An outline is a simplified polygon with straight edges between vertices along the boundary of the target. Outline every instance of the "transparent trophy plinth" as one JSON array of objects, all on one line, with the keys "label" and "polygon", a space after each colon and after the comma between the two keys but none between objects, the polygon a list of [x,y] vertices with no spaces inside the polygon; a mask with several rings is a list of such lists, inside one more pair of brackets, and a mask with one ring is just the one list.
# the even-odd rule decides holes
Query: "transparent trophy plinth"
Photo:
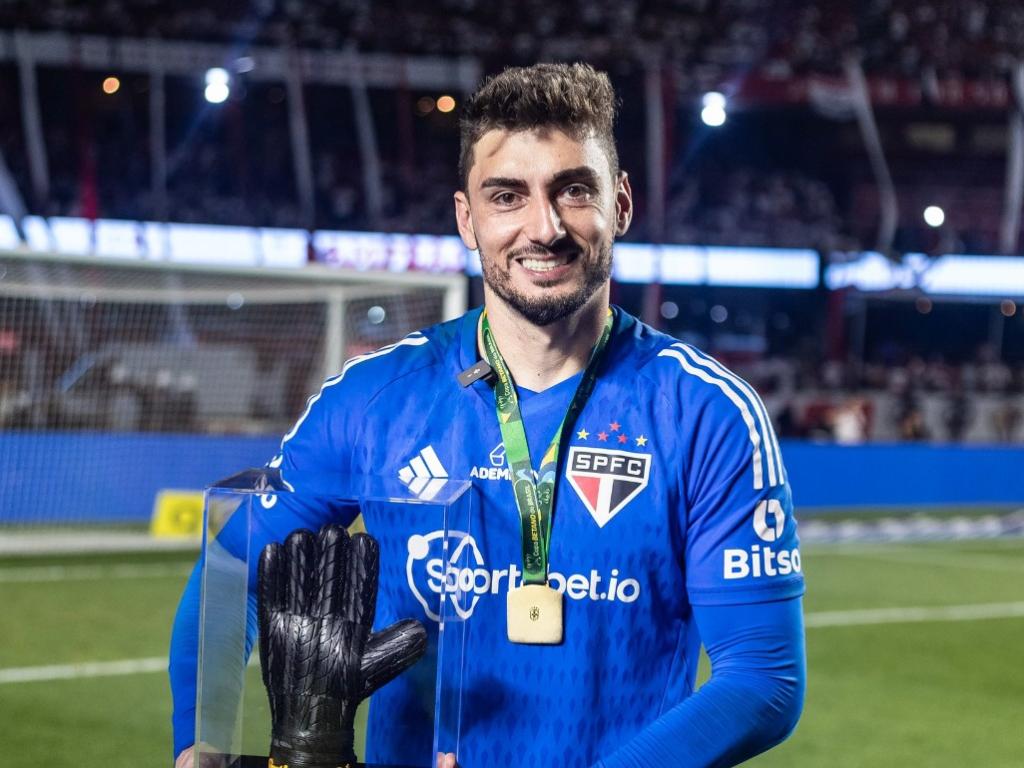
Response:
[{"label": "transparent trophy plinth", "polygon": [[460,545],[471,537],[473,497],[468,482],[446,479],[412,478],[409,484],[381,477],[288,473],[265,469],[245,471],[213,485],[206,493],[196,715],[196,766],[266,766],[271,736],[271,711],[260,667],[257,607],[258,563],[265,544],[284,541],[293,530],[306,529],[315,534],[327,523],[371,534],[379,544],[379,584],[376,597],[375,632],[406,618],[418,619],[427,631],[426,653],[415,663],[360,704],[355,721],[355,752],[359,760],[379,767],[434,768],[437,753],[458,753],[463,700],[462,679],[466,638],[465,588],[456,575],[470,563],[472,549]]}]

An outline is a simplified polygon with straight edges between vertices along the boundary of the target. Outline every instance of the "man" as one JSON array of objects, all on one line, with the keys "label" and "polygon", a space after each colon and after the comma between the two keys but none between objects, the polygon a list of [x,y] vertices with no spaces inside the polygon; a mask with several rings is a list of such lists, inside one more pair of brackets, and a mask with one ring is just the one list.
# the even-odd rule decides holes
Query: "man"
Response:
[{"label": "man", "polygon": [[[503,768],[514,765],[621,768],[734,765],[783,740],[795,726],[802,706],[805,670],[801,605],[803,583],[790,493],[779,449],[763,404],[750,387],[703,353],[654,331],[608,303],[613,240],[627,231],[634,211],[628,175],[620,169],[612,133],[616,97],[606,76],[584,65],[541,65],[506,71],[483,84],[462,116],[461,189],[455,193],[456,219],[463,242],[481,255],[487,312],[477,310],[350,362],[313,397],[272,464],[284,472],[335,471],[392,476],[427,450],[452,478],[475,477],[487,533],[482,552],[488,568],[504,566],[523,579],[482,594],[469,619],[463,735],[457,760],[465,768]],[[183,648],[193,629],[194,583],[179,612],[170,666],[176,701],[176,751],[190,745],[194,660]],[[299,522],[268,510],[266,539],[282,537]],[[712,662],[711,680],[695,693],[694,680],[702,642]],[[397,524],[374,534],[412,542],[424,532]],[[483,360],[496,375],[470,382],[457,376]],[[511,471],[500,476],[476,470],[496,463]],[[410,601],[386,613],[388,621],[417,603]]]}]

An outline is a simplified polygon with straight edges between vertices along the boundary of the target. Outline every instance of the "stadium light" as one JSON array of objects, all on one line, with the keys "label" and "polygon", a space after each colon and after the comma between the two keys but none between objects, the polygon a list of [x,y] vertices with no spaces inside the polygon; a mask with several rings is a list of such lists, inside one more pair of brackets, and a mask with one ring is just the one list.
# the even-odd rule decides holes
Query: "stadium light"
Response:
[{"label": "stadium light", "polygon": [[452,112],[456,106],[456,101],[451,95],[442,95],[437,99],[436,106],[439,112],[446,113]]},{"label": "stadium light", "polygon": [[230,94],[230,76],[226,69],[220,68],[211,68],[206,72],[205,79],[206,86],[204,93],[205,98],[209,103],[218,104],[222,103],[227,100]]},{"label": "stadium light", "polygon": [[932,205],[925,208],[923,214],[924,221],[930,226],[934,228],[937,228],[942,226],[945,220],[945,215],[944,211],[940,206]]},{"label": "stadium light", "polygon": [[114,76],[106,77],[102,84],[102,89],[105,94],[110,95],[114,94],[120,89],[121,85],[120,79]]},{"label": "stadium light", "polygon": [[433,111],[435,107],[435,100],[429,96],[423,96],[416,101],[416,109],[419,115],[426,115]]},{"label": "stadium light", "polygon": [[703,95],[702,102],[701,119],[705,125],[712,127],[719,127],[725,123],[727,118],[726,105],[726,98],[721,92],[710,92]]}]

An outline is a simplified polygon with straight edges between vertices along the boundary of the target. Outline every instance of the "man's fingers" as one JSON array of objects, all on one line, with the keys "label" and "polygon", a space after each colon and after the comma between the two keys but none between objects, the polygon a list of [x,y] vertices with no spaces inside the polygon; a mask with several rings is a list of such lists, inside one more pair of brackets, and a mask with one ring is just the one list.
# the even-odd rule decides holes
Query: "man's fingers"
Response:
[{"label": "man's fingers", "polygon": [[328,616],[341,613],[343,609],[344,585],[344,578],[349,557],[350,539],[344,528],[339,525],[326,525],[321,529],[317,539],[318,558],[317,565],[317,575],[318,585],[314,608],[315,616]]},{"label": "man's fingers", "polygon": [[455,755],[452,753],[442,754],[444,753],[437,753],[437,768],[458,768],[458,766]]},{"label": "man's fingers", "polygon": [[367,534],[357,534],[351,538],[350,554],[347,565],[344,599],[342,614],[345,619],[362,626],[371,627],[374,619],[378,578],[379,558],[379,549],[375,540]]},{"label": "man's fingers", "polygon": [[178,756],[174,764],[174,768],[193,768],[193,747],[191,746],[183,750]]},{"label": "man's fingers", "polygon": [[426,630],[418,620],[407,619],[396,623],[378,633],[373,633],[367,641],[361,663],[362,692],[360,698],[365,698],[407,669],[420,659],[426,650],[427,640]]},{"label": "man's fingers", "polygon": [[315,538],[309,530],[300,529],[291,533],[287,538],[284,545],[288,569],[287,580],[286,611],[307,616],[312,608],[315,548]]}]

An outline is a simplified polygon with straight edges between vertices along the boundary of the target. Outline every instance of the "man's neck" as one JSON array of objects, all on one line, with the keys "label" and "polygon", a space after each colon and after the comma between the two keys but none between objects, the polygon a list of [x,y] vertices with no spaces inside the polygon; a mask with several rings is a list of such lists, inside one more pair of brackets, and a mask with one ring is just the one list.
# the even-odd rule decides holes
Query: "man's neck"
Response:
[{"label": "man's neck", "polygon": [[[538,326],[530,322],[489,291],[485,291],[485,303],[489,324],[496,344],[513,378],[518,385],[533,391],[542,391],[575,375],[586,367],[592,350],[603,330],[609,304],[608,286],[598,290],[588,303],[571,315],[546,326]],[[478,338],[478,345],[482,351],[482,340]]]}]

